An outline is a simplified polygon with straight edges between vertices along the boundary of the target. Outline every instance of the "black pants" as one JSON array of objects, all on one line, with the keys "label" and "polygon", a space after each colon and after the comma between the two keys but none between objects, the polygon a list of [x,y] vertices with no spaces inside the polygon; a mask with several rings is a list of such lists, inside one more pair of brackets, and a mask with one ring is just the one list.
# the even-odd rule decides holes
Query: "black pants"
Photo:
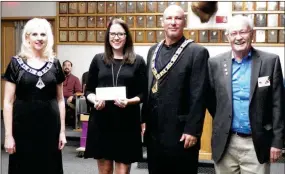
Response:
[{"label": "black pants", "polygon": [[149,174],[197,174],[198,170],[198,161],[199,149],[195,146],[191,148],[187,149],[181,149],[181,152],[180,150],[176,153],[168,149],[167,150],[162,146],[158,143],[153,140],[152,141],[148,141],[147,146],[147,157]]}]

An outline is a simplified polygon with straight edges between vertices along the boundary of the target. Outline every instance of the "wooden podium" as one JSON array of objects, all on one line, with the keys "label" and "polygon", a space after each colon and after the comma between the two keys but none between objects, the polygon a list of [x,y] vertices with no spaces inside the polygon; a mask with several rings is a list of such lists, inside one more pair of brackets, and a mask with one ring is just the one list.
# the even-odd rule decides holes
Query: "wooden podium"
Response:
[{"label": "wooden podium", "polygon": [[212,130],[212,118],[208,111],[206,111],[206,114],[204,122],[203,131],[201,139],[201,146],[199,154],[199,160],[212,160],[211,142]]}]

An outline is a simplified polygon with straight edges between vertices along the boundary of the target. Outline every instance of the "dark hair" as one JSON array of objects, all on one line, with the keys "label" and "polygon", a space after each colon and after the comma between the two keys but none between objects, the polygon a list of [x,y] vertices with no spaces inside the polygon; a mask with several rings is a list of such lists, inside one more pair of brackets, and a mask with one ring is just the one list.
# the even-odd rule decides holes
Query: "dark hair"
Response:
[{"label": "dark hair", "polygon": [[73,66],[72,62],[68,60],[65,60],[62,65],[63,67],[65,63],[68,62],[71,64],[71,68]]},{"label": "dark hair", "polygon": [[107,30],[105,36],[105,49],[104,58],[104,62],[109,65],[112,63],[113,63],[113,54],[112,47],[110,44],[109,39],[109,35],[110,29],[113,24],[118,24],[122,26],[126,33],[126,41],[124,45],[123,52],[123,63],[132,64],[133,64],[135,59],[135,55],[133,46],[133,42],[131,34],[129,29],[126,23],[122,20],[117,18],[113,18],[108,25]]}]

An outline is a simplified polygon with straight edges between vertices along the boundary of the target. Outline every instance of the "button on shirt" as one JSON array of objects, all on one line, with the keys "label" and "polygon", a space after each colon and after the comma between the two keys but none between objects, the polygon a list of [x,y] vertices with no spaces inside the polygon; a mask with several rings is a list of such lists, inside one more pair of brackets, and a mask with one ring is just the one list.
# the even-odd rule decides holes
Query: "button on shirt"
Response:
[{"label": "button on shirt", "polygon": [[249,102],[250,90],[251,68],[251,62],[252,64],[251,56],[251,52],[249,52],[249,54],[240,61],[240,62],[233,57],[235,56],[232,56],[232,86],[233,108],[233,114],[232,131],[233,131],[246,134],[251,134],[251,130],[249,116]]}]

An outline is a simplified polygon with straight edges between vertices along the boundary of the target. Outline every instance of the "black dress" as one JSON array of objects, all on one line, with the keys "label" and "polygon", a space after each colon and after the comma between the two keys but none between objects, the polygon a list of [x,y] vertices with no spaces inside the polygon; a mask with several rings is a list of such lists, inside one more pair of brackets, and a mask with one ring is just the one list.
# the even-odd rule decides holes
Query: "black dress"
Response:
[{"label": "black dress", "polygon": [[[84,156],[86,158],[105,159],[128,164],[142,160],[142,145],[141,140],[140,117],[140,104],[133,105],[129,105],[125,108],[120,108],[114,104],[114,101],[106,101],[105,106],[102,110],[96,110],[93,104],[89,103],[92,109],[90,114],[88,128],[86,148]],[[123,64],[121,68],[122,60],[115,60],[114,65],[114,73],[115,84],[118,71],[119,71],[117,86],[126,86],[127,98],[132,98],[136,96],[140,97],[141,101],[142,101],[144,91],[146,88],[146,66],[142,57],[137,54],[134,64]],[[86,87],[86,96],[91,93],[95,93],[95,87],[112,87],[113,85],[112,70],[111,65],[106,65],[103,60],[103,54],[97,54],[93,59],[90,66],[88,79]]]},{"label": "black dress", "polygon": [[[21,174],[25,173],[34,174],[63,174],[62,161],[62,156],[61,152],[58,148],[60,128],[60,116],[57,98],[57,84],[62,83],[65,79],[59,60],[54,59],[49,70],[42,76],[42,80],[45,85],[42,89],[36,87],[39,77],[22,68],[16,58],[13,57],[6,70],[4,78],[8,81],[16,84],[16,89],[15,94],[16,98],[13,107],[13,136],[15,140],[16,149],[16,153],[9,156],[9,174]],[[40,69],[34,69],[28,66],[24,60],[24,66],[36,72],[44,70],[48,65],[48,62]]]}]

